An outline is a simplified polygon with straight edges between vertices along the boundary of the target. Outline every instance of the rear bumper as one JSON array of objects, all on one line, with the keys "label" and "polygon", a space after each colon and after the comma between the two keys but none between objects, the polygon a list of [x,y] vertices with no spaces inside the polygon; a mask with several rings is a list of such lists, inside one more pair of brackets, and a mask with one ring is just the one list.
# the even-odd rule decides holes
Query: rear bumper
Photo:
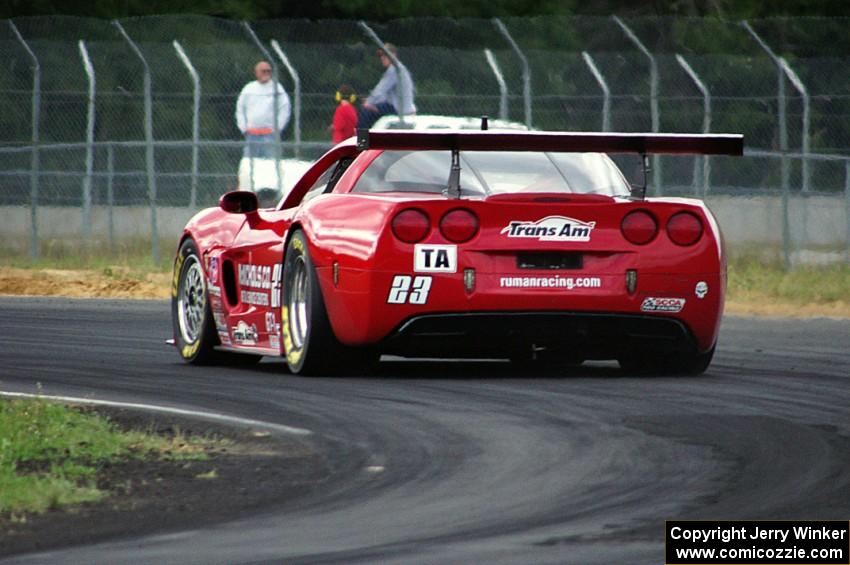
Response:
[{"label": "rear bumper", "polygon": [[515,352],[526,350],[532,346],[565,353],[586,359],[614,359],[621,355],[634,351],[666,353],[692,353],[697,351],[696,340],[684,323],[677,319],[664,317],[610,313],[560,312],[487,312],[424,314],[405,320],[382,344],[382,349],[389,353],[412,356],[456,357],[483,356],[508,357]]}]

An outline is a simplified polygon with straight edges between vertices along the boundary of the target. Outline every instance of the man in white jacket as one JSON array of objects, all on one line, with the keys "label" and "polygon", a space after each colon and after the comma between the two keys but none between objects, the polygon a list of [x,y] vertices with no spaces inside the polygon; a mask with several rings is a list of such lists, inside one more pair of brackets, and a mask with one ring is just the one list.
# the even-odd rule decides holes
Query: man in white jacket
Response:
[{"label": "man in white jacket", "polygon": [[[244,86],[237,100],[235,116],[239,130],[243,133],[247,143],[244,152],[244,157],[265,158],[274,158],[275,141],[286,126],[290,118],[290,99],[281,84],[276,85],[277,95],[275,96],[275,86],[272,81],[272,67],[268,61],[260,61],[255,66],[254,72],[257,80],[250,82]],[[275,125],[275,97],[277,101],[277,122]]]}]

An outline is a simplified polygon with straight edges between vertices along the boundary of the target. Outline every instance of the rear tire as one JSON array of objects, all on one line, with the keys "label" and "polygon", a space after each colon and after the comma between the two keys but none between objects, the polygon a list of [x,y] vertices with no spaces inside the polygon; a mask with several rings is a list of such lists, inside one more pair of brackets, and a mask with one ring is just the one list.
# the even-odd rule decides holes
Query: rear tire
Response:
[{"label": "rear tire", "polygon": [[301,230],[296,230],[292,235],[287,246],[284,262],[284,280],[281,328],[283,335],[287,363],[292,374],[313,375],[332,373],[338,367],[342,347],[336,338],[330,325],[316,273],[308,250],[306,237]]},{"label": "rear tire", "polygon": [[192,239],[186,239],[180,247],[175,262],[172,283],[172,319],[175,344],[182,359],[191,364],[207,364],[213,362],[216,356],[214,348],[219,342],[208,300],[206,277],[196,245]]}]

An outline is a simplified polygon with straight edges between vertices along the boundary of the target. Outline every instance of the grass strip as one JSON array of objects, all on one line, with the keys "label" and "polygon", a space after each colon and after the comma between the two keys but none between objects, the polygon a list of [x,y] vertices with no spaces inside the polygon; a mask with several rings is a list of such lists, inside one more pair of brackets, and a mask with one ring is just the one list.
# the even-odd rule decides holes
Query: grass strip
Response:
[{"label": "grass strip", "polygon": [[764,262],[754,258],[740,257],[731,261],[728,268],[728,295],[731,300],[753,303],[783,303],[794,305],[817,304],[821,305],[850,303],[850,264],[834,264],[823,266],[799,266],[786,272],[779,262]]},{"label": "grass strip", "polygon": [[97,488],[97,470],[104,464],[147,458],[182,460],[201,460],[207,458],[203,448],[213,441],[197,437],[187,437],[178,431],[172,436],[161,436],[141,431],[123,431],[106,418],[88,410],[66,406],[40,399],[0,400],[0,513],[10,515],[29,512],[38,513],[68,505],[100,500],[110,494]]}]

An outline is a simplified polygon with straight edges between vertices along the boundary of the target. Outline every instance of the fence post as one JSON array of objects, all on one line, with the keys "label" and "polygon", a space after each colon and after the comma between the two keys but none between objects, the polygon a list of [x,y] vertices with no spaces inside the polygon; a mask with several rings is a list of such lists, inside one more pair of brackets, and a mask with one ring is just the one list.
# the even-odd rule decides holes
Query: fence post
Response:
[{"label": "fence post", "polygon": [[[249,36],[272,67],[272,78],[273,86],[272,90],[273,102],[273,118],[274,124],[273,128],[274,132],[275,174],[277,181],[277,191],[279,195],[282,194],[282,185],[280,171],[281,145],[281,133],[278,129],[279,117],[278,97],[279,71],[278,67],[270,53],[259,39],[247,20],[243,20],[242,24],[244,28]],[[253,154],[251,154],[250,162],[251,164],[251,184],[253,190],[254,188],[254,168],[253,164],[254,160]]]},{"label": "fence post", "polygon": [[496,28],[506,40],[520,60],[522,67],[523,91],[523,95],[525,115],[525,124],[530,130],[532,127],[532,102],[531,73],[530,66],[526,57],[505,26],[499,18],[493,18],[493,22]]},{"label": "fence post", "polygon": [[107,194],[108,216],[108,229],[109,245],[110,251],[114,251],[114,148],[113,143],[107,143]]},{"label": "fence post", "polygon": [[587,51],[582,51],[582,58],[602,90],[603,94],[602,127],[602,131],[606,132],[610,131],[610,90],[604,77],[599,70],[591,56]]},{"label": "fence post", "polygon": [[365,21],[361,20],[357,23],[365,33],[391,61],[392,65],[396,68],[399,82],[398,88],[399,92],[399,104],[401,108],[397,109],[400,124],[404,124],[404,110],[407,106],[405,97],[408,90],[402,83],[407,80],[407,74],[403,70],[403,66],[400,60],[391,52],[384,47],[385,43]]},{"label": "fence post", "polygon": [[490,49],[486,48],[484,50],[485,57],[491,69],[498,84],[500,93],[499,116],[501,120],[508,120],[508,92],[506,82],[496,59]]},{"label": "fence post", "polygon": [[152,100],[152,90],[150,68],[141,51],[128,35],[118,20],[113,20],[113,24],[128,43],[130,47],[143,64],[144,73],[143,77],[144,95],[144,122],[146,142],[146,164],[151,214],[151,232],[152,258],[155,265],[159,264],[160,260],[158,238],[157,215],[157,191],[155,173],[155,163],[153,131]]},{"label": "fence post", "polygon": [[[702,128],[702,133],[709,133],[711,130],[711,99],[709,90],[690,65],[680,54],[676,54],[676,59],[679,64],[685,71],[700,91],[703,97],[704,112]],[[703,166],[702,175],[702,196],[705,197],[709,190],[710,182],[710,169],[709,158],[706,154],[701,157]],[[694,165],[694,189],[696,194],[699,195],[698,173],[698,160],[695,156]]]},{"label": "fence post", "polygon": [[193,98],[192,145],[191,184],[189,207],[191,209],[196,209],[198,179],[199,157],[199,149],[200,129],[199,120],[201,93],[200,77],[182,46],[176,39],[172,43],[177,54],[189,73],[193,83]]},{"label": "fence post", "polygon": [[[656,133],[659,132],[660,124],[660,114],[658,98],[659,84],[659,78],[656,59],[630,28],[617,16],[612,16],[613,19],[626,35],[645,56],[649,59],[650,65],[650,99],[651,121],[652,131]],[[653,155],[653,180],[656,192],[659,195],[663,193],[660,155]]]},{"label": "fence post", "polygon": [[41,79],[41,70],[39,62],[35,54],[24,39],[12,20],[7,20],[13,33],[26,51],[32,62],[33,78],[33,85],[31,106],[32,110],[31,140],[30,205],[31,234],[30,241],[30,254],[31,260],[36,261],[39,257],[38,214],[37,214],[39,190],[40,157],[39,152]]},{"label": "fence post", "polygon": [[300,158],[301,140],[301,109],[302,97],[300,76],[285,54],[276,39],[272,39],[271,44],[273,49],[285,66],[293,81],[293,117],[294,139],[295,146],[294,151],[296,158]]},{"label": "fence post", "polygon": [[797,74],[783,57],[779,57],[779,64],[791,83],[800,94],[803,100],[802,133],[801,150],[802,148],[802,191],[805,193],[809,192],[810,186],[810,165],[809,161],[810,145],[810,97],[804,84]]},{"label": "fence post", "polygon": [[95,72],[84,41],[79,39],[78,46],[88,79],[88,99],[86,141],[86,172],[83,182],[82,217],[82,231],[85,239],[89,239],[91,235],[92,209],[92,180],[93,176],[95,111],[96,79]]},{"label": "fence post", "polygon": [[845,202],[845,221],[846,225],[845,244],[845,261],[850,265],[850,159],[845,160],[845,184],[844,188]]},{"label": "fence post", "polygon": [[781,155],[781,182],[783,210],[783,255],[784,267],[786,271],[792,267],[791,256],[792,241],[790,231],[789,205],[790,195],[790,163],[788,155],[787,104],[785,89],[786,74],[780,63],[779,58],[754,30],[747,21],[743,20],[741,25],[767,54],[777,67],[777,89],[779,140]]}]

